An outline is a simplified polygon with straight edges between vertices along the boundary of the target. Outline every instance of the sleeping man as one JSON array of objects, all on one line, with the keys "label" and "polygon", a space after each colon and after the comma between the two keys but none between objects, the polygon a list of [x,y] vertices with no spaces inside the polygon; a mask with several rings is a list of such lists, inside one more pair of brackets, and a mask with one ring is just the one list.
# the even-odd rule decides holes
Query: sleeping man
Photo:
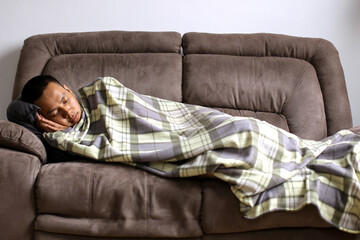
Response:
[{"label": "sleeping man", "polygon": [[40,75],[27,82],[22,91],[21,96],[21,100],[30,103],[32,103],[40,107],[40,111],[37,115],[37,126],[45,132],[52,132],[65,129],[72,126],[80,121],[82,110],[73,92],[65,85],[63,85],[57,80],[51,76],[45,75]]},{"label": "sleeping man", "polygon": [[[80,98],[79,103],[71,90],[50,77],[37,77],[24,86],[22,100],[38,105],[40,109],[36,122],[43,131],[46,142],[55,148],[98,161],[109,162],[119,162],[144,169],[158,175],[166,177],[190,177],[204,175],[218,178],[228,183],[241,204],[241,211],[248,217],[255,217],[267,212],[280,209],[295,210],[307,204],[313,204],[319,207],[322,217],[337,227],[351,231],[359,231],[360,214],[358,205],[360,201],[360,136],[349,131],[344,130],[321,141],[304,140],[295,135],[257,119],[231,116],[208,108],[176,102],[140,94],[124,86],[114,78],[108,77],[100,78],[79,90]],[[334,211],[343,217],[335,218],[329,213]],[[350,221],[340,221],[344,217]],[[290,197],[292,201],[283,201]],[[334,194],[328,195],[329,190]]]}]

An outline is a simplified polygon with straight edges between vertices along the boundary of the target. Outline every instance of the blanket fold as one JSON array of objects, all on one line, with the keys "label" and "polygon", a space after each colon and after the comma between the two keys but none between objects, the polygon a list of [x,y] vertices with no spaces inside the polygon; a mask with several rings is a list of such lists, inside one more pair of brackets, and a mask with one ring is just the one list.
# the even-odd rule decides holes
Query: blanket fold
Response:
[{"label": "blanket fold", "polygon": [[96,160],[110,162],[120,162],[144,169],[165,177],[188,177],[206,175],[218,178],[229,183],[231,189],[240,202],[240,209],[246,218],[255,218],[264,213],[277,210],[298,210],[308,203],[317,206],[322,217],[339,229],[351,233],[360,233],[360,185],[359,181],[360,173],[359,161],[360,151],[360,136],[349,131],[344,130],[321,141],[304,140],[290,133],[257,119],[231,116],[209,108],[170,101],[140,94],[124,86],[112,77],[104,77],[79,90],[83,109],[83,117],[77,125],[69,129],[43,135],[49,144],[60,149]]}]

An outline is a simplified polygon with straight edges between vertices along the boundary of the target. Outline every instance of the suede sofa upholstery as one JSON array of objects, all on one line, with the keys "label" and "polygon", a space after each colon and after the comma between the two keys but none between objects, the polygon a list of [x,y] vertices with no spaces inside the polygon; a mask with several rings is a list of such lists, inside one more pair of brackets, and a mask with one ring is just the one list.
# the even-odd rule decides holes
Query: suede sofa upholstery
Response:
[{"label": "suede sofa upholstery", "polygon": [[[108,31],[100,32],[46,34],[33,36],[25,40],[19,60],[13,91],[13,99],[17,98],[27,80],[39,74],[51,74],[74,91],[102,76],[112,76],[128,87],[141,93],[176,101],[211,107],[232,115],[254,117],[268,122],[307,139],[319,140],[333,134],[342,129],[352,128],[351,112],[342,68],[337,50],[331,43],[323,39],[297,37],[274,34],[229,34],[187,33],[183,35],[175,32],[139,32]],[[254,219],[246,219],[240,215],[239,203],[225,182],[209,178],[165,179],[141,170],[120,164],[93,162],[80,157],[74,161],[51,163],[44,146],[37,136],[22,126],[6,121],[0,121],[0,239],[70,240],[91,239],[97,240],[130,239],[205,239],[263,239],[270,236],[274,239],[360,239],[359,235],[346,233],[336,229],[320,217],[316,207],[308,206],[296,212],[275,211]]]}]

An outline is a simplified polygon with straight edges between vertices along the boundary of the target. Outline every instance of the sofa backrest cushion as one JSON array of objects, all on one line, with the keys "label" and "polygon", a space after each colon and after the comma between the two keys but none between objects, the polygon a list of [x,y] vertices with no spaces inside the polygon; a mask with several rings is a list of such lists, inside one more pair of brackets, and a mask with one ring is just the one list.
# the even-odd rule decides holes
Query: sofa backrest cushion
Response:
[{"label": "sofa backrest cushion", "polygon": [[[337,51],[331,43],[323,39],[294,37],[275,34],[224,34],[188,33],[183,36],[175,32],[141,32],[108,31],[102,32],[45,34],[33,36],[25,40],[20,57],[13,92],[13,99],[19,96],[23,86],[32,77],[42,74],[51,74],[74,91],[100,77],[107,76],[115,77],[126,86],[138,92],[171,100],[213,107],[230,114],[253,117],[266,121],[308,139],[321,139],[343,129],[352,127],[352,121],[349,102],[343,72]],[[180,54],[182,45],[184,55]]]},{"label": "sofa backrest cushion", "polygon": [[303,138],[319,140],[339,130],[353,126],[344,76],[337,51],[331,43],[322,39],[293,37],[284,35],[272,34],[224,34],[188,33],[183,36],[184,60],[183,93],[183,101],[187,103],[203,105],[217,108],[222,111],[235,115],[253,117],[264,120],[298,135]]},{"label": "sofa backrest cushion", "polygon": [[[13,98],[19,96],[24,85],[32,77],[42,74],[48,74],[53,76],[76,92],[79,88],[92,82],[99,77],[110,76],[116,78],[126,86],[141,93],[178,101],[182,100],[181,90],[182,74],[182,58],[180,53],[181,43],[181,34],[174,32],[141,32],[108,31],[104,32],[70,33],[45,34],[33,36],[25,40],[21,53],[13,93]],[[170,88],[164,86],[172,86]]]}]

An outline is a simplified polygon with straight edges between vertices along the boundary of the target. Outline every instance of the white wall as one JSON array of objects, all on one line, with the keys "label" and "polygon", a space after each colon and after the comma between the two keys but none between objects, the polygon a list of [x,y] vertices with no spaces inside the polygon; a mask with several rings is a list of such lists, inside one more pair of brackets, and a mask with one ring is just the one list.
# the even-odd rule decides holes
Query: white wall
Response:
[{"label": "white wall", "polygon": [[25,1],[17,0],[8,1],[0,0],[0,70],[1,74],[0,85],[0,119],[6,119],[6,108],[11,98],[13,83],[21,47],[24,39],[32,35],[43,33],[110,30],[175,31],[184,33],[192,31],[222,33],[249,33],[260,32],[279,33],[297,36],[312,37],[320,37],[330,40],[338,49],[345,73],[353,115],[354,125],[360,125],[360,0],[208,0],[184,0],[180,1],[168,0],[64,0],[60,1],[38,0]]}]

